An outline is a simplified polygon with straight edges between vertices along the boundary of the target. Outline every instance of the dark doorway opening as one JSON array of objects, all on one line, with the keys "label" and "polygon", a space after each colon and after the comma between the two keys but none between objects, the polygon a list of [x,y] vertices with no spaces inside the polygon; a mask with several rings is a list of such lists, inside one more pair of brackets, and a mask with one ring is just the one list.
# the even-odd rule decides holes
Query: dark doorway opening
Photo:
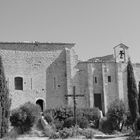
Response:
[{"label": "dark doorway opening", "polygon": [[40,106],[42,112],[43,112],[44,106],[44,101],[42,99],[38,99],[36,102],[36,104]]},{"label": "dark doorway opening", "polygon": [[98,93],[94,94],[94,106],[100,108],[98,109],[102,110],[102,105],[101,94],[96,94]]}]

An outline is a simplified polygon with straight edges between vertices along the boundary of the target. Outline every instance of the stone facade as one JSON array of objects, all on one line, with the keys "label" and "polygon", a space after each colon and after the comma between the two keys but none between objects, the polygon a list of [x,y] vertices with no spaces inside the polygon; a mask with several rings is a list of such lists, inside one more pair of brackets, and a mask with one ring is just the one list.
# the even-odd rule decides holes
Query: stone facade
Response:
[{"label": "stone facade", "polygon": [[[78,61],[78,57],[74,50],[74,44],[64,43],[45,43],[33,42],[35,43],[15,42],[4,43],[0,42],[0,55],[2,58],[7,83],[12,101],[11,110],[29,101],[33,103],[39,104],[44,111],[47,108],[53,108],[63,106],[73,106],[73,97],[66,98],[66,95],[70,95],[73,94],[73,87],[76,87],[76,94],[84,95],[84,97],[77,97],[77,106],[90,108],[97,107],[102,110],[104,114],[107,112],[107,109],[111,102],[112,102],[116,99],[121,99],[125,102],[127,107],[127,71],[126,67],[129,56],[129,48],[123,44],[120,44],[114,48],[113,54],[101,57],[92,58],[87,61]],[[135,63],[137,64],[133,64],[135,77],[137,85],[140,83],[140,64]]]},{"label": "stone facade", "polygon": [[[78,63],[78,67],[79,81],[79,94],[83,94],[87,97],[85,101],[84,99],[83,106],[90,107],[92,107],[91,108],[95,106],[100,108],[103,111],[104,115],[107,111],[107,109],[112,102],[116,99],[120,99],[124,101],[127,107],[128,107],[127,101],[128,103],[127,94],[127,69],[126,69],[129,56],[128,52],[129,48],[123,44],[119,44],[118,46],[114,47],[114,54],[101,57],[92,58],[87,61],[82,62],[82,61]],[[136,83],[138,85],[140,81],[140,64],[133,64]],[[81,104],[80,100],[78,104]]]},{"label": "stone facade", "polygon": [[68,102],[64,95],[71,94],[72,89],[71,76],[74,69],[72,63],[76,63],[76,57],[73,48],[75,44],[55,43],[37,43],[39,42],[32,43],[28,43],[20,42],[18,43],[0,43],[0,55],[2,58],[7,83],[12,101],[11,109],[15,108],[29,101],[33,103],[37,103],[42,106],[42,109],[56,107],[61,106],[65,106]]}]

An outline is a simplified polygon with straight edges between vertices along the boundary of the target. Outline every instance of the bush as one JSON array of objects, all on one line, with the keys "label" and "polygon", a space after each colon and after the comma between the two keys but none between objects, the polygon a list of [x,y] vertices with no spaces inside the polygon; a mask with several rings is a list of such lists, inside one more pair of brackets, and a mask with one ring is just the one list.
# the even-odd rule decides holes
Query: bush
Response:
[{"label": "bush", "polygon": [[71,117],[67,118],[64,122],[64,125],[62,126],[69,128],[75,125],[74,118],[75,117]]},{"label": "bush", "polygon": [[96,133],[91,129],[87,129],[83,130],[79,133],[84,136],[88,139],[92,139]]},{"label": "bush", "polygon": [[12,111],[10,118],[11,125],[13,126],[17,129],[19,134],[22,134],[29,131],[34,124],[38,119],[39,118],[40,110],[41,109],[37,108],[39,107],[33,104],[28,102],[28,103],[25,104],[19,108]]},{"label": "bush", "polygon": [[62,130],[63,129],[64,121],[60,121],[57,119],[55,120],[53,121],[55,122],[53,122],[55,126],[55,128],[58,132],[58,130]]},{"label": "bush", "polygon": [[124,124],[127,128],[128,129],[129,128],[133,129],[133,122],[130,112],[126,112],[125,117],[126,115],[125,123]]},{"label": "bush", "polygon": [[[87,119],[84,117],[80,117],[82,116],[78,117],[77,118],[77,125],[81,128],[87,128],[89,123]],[[75,125],[74,118],[75,117],[71,117],[69,118],[64,121],[64,125],[62,126],[69,128]]]},{"label": "bush", "polygon": [[113,129],[111,121],[109,120],[105,117],[101,119],[100,122],[101,128],[100,128],[102,132],[110,134],[113,132]]},{"label": "bush", "polygon": [[50,124],[54,122],[54,120],[51,114],[50,113],[46,113],[44,117],[46,121]]},{"label": "bush", "polygon": [[72,129],[64,128],[64,129],[59,131],[60,138],[65,139],[69,137],[72,137]]},{"label": "bush", "polygon": [[[68,127],[68,128],[74,125],[74,121],[72,121],[71,117],[73,117],[73,108],[65,107],[59,107],[61,108],[52,109],[48,109],[44,112],[44,116],[49,117],[50,117],[50,115],[53,119],[55,124],[57,125],[56,128],[58,129],[60,128],[61,130],[63,126],[60,124],[63,124],[63,122],[67,122],[64,125],[64,127]],[[100,113],[98,108],[77,108],[77,116],[83,117],[79,119],[82,119],[84,117],[86,121],[86,122],[84,120],[84,123],[88,124],[87,123],[88,122],[92,122],[92,126],[95,128],[98,128],[98,124],[100,116]],[[82,122],[79,122],[81,128],[85,126],[82,126]],[[48,115],[49,113],[49,116]]]},{"label": "bush", "polygon": [[[81,112],[80,115],[83,114],[84,118],[85,117],[90,121],[92,121],[99,120],[100,116],[100,113],[98,108],[82,108],[77,110],[81,110],[78,112]],[[78,115],[78,114],[77,113],[77,115]]]},{"label": "bush", "polygon": [[72,108],[64,107],[61,107],[53,109],[48,109],[44,112],[44,116],[45,116],[49,113],[52,117],[54,120],[64,121],[66,119],[72,116],[73,116],[73,109]]},{"label": "bush", "polygon": [[101,118],[100,113],[98,108],[79,108],[81,109],[77,109],[77,116],[82,116],[86,118],[93,128],[98,128],[99,122],[100,116]]},{"label": "bush", "polygon": [[136,124],[137,126],[137,130],[140,130],[140,116],[137,120]]},{"label": "bush", "polygon": [[70,128],[64,128],[64,129],[59,131],[60,138],[64,139],[65,138],[73,137],[77,136],[79,132],[78,133],[78,128],[76,127],[72,127]]},{"label": "bush", "polygon": [[111,103],[109,109],[108,107],[108,111],[106,115],[107,116],[107,120],[112,124],[112,128],[113,130],[117,130],[121,131],[125,120],[125,112],[126,114],[125,106],[123,102],[119,100],[116,100]]}]

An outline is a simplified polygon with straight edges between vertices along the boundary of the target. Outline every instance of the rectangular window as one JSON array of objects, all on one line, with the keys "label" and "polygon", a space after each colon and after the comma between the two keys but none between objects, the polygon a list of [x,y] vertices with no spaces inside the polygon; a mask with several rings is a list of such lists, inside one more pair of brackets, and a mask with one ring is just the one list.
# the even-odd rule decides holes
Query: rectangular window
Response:
[{"label": "rectangular window", "polygon": [[97,83],[97,77],[95,77],[94,80],[95,83]]},{"label": "rectangular window", "polygon": [[111,76],[108,76],[108,82],[111,82]]},{"label": "rectangular window", "polygon": [[18,90],[23,90],[23,78],[21,77],[15,77],[15,89]]}]

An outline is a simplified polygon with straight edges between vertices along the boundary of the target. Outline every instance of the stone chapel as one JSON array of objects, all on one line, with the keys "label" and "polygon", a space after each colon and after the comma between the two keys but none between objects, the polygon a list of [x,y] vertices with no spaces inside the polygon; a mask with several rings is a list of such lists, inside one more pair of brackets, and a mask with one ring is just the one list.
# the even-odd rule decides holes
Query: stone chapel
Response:
[{"label": "stone chapel", "polygon": [[[11,100],[12,100],[11,109],[13,109],[29,101],[36,104],[40,105],[41,109],[44,110],[47,108],[52,108],[64,106],[73,106],[73,98],[68,98],[65,96],[73,94],[74,86],[76,94],[84,95],[84,97],[80,97],[76,99],[77,103],[77,107],[85,107],[90,108],[97,107],[105,113],[107,112],[107,109],[111,102],[112,102],[116,99],[122,99],[127,105],[127,72],[126,68],[129,55],[129,47],[123,44],[119,44],[112,49],[114,49],[113,54],[101,57],[95,57],[86,61],[79,61],[74,49],[75,44],[71,43],[55,43],[25,42],[0,42],[0,55],[2,59],[7,85],[8,86]],[[140,64],[138,63],[133,64],[135,77],[137,85],[140,84]]]},{"label": "stone chapel", "polygon": [[[101,110],[102,110],[104,114],[106,113],[109,106],[115,99],[119,99],[124,101],[124,102],[127,108],[128,107],[127,90],[127,64],[129,56],[129,47],[121,43],[113,48],[113,54],[105,56],[92,58],[87,61],[82,61],[77,64],[79,81],[77,92],[83,94],[87,97],[84,101],[85,106],[92,108],[93,106],[97,107]],[[133,66],[135,78],[137,86],[137,89],[140,82],[140,63],[133,63]],[[80,103],[83,104],[83,102],[79,101]]]}]

